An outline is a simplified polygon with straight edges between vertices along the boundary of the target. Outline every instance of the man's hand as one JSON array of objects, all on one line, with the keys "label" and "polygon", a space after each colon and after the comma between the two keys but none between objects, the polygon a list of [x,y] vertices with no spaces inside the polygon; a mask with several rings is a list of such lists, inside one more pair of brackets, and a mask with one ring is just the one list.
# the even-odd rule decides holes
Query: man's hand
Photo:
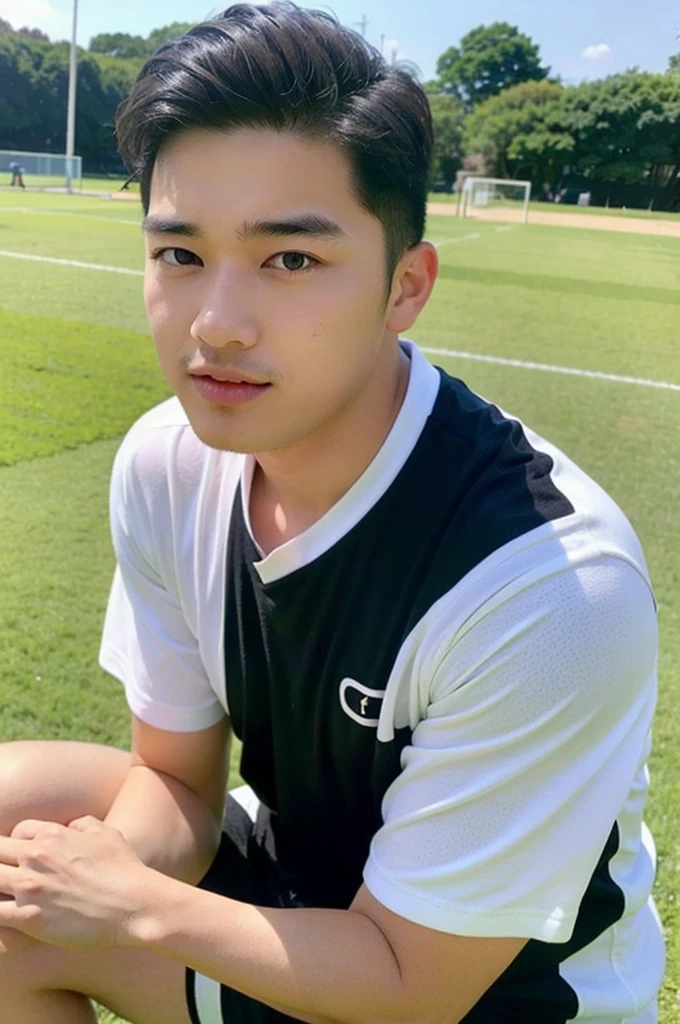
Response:
[{"label": "man's hand", "polygon": [[0,892],[4,897],[0,902],[0,942],[6,935],[9,952],[16,948],[16,939],[11,930],[44,942],[70,947],[107,948],[118,944],[128,918],[137,910],[147,877],[156,874],[144,865],[118,832],[92,817],[76,819],[67,827],[50,822],[26,821],[16,826],[11,837],[0,837]]}]

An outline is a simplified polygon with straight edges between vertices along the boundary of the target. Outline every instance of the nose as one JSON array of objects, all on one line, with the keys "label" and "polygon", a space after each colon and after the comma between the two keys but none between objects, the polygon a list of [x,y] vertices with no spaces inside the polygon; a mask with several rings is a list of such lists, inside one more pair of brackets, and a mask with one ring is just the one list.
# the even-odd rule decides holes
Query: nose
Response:
[{"label": "nose", "polygon": [[191,326],[190,332],[193,339],[213,348],[224,348],[230,345],[237,345],[248,349],[257,343],[257,327],[254,314],[255,302],[241,274],[230,272],[221,272],[208,282],[198,311]]}]

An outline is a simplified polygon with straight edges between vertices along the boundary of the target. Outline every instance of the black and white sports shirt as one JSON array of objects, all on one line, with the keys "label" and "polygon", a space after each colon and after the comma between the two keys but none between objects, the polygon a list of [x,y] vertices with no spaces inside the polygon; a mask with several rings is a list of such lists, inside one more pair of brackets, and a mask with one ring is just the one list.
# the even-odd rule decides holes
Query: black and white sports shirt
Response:
[{"label": "black and white sports shirt", "polygon": [[278,856],[301,903],[346,908],[363,881],[385,907],[426,927],[468,936],[520,936],[532,941],[465,1019],[468,1024],[555,1023],[576,1019],[595,1024],[653,1024],[664,959],[659,919],[650,897],[655,865],[654,845],[641,819],[648,783],[645,765],[656,694],[657,619],[643,554],[631,526],[614,502],[560,451],[429,363],[414,345],[404,343],[412,363],[407,394],[390,434],[361,478],[327,514],[304,533],[264,556],[253,540],[247,512],[253,457],[211,449],[196,438],[177,399],[168,400],[139,419],[122,444],[112,474],[111,519],[118,562],[102,640],[101,665],[124,683],[131,711],[154,727],[177,732],[208,728],[226,712],[243,743],[242,776],[272,811]]}]

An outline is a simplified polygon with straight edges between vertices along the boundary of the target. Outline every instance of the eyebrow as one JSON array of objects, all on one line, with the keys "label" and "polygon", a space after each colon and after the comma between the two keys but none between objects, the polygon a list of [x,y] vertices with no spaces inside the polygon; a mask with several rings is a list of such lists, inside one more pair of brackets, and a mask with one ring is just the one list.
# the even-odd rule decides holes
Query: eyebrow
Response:
[{"label": "eyebrow", "polygon": [[301,235],[320,237],[343,238],[347,235],[336,222],[322,215],[316,214],[303,214],[287,218],[246,222],[237,233],[242,240],[248,240],[256,238]]},{"label": "eyebrow", "polygon": [[178,235],[191,238],[202,237],[203,233],[196,223],[186,222],[177,219],[148,215],[142,221],[142,229],[145,233]]},{"label": "eyebrow", "polygon": [[[347,238],[346,234],[336,222],[322,215],[316,214],[304,214],[286,218],[245,222],[237,232],[238,238],[244,241],[260,238],[294,236],[304,236],[334,238]],[[147,215],[142,222],[142,231],[151,234],[170,234],[190,238],[205,237],[197,224],[167,217]]]}]

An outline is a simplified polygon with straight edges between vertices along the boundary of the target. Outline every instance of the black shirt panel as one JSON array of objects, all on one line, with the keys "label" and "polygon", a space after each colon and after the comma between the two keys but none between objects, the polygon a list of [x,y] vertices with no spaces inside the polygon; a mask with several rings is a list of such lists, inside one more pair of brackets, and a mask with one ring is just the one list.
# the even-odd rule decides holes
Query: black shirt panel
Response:
[{"label": "black shirt panel", "polygon": [[255,568],[259,557],[242,515],[240,494],[235,500],[228,544],[225,625],[227,699],[233,727],[243,743],[241,775],[272,811],[280,861],[296,876],[293,885],[315,905],[347,907],[360,885],[371,838],[382,824],[381,803],[385,791],[401,770],[401,751],[410,741],[410,730],[401,728],[389,743],[378,742],[375,721],[381,697],[364,691],[384,691],[405,639],[434,603],[491,553],[522,534],[574,510],[550,479],[552,460],[531,447],[521,427],[441,371],[441,385],[433,410],[403,469],[367,514],[317,559],[278,579],[263,585]]}]

